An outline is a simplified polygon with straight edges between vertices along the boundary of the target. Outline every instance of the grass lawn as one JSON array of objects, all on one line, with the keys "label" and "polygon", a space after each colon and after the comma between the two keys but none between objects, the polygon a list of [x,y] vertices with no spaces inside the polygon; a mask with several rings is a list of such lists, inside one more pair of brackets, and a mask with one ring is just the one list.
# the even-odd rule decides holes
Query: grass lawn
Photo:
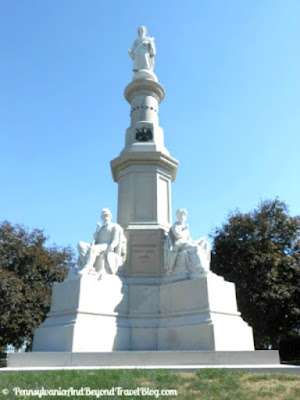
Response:
[{"label": "grass lawn", "polygon": [[[276,373],[268,374],[243,372],[212,369],[203,369],[194,371],[142,370],[89,370],[81,371],[75,370],[28,372],[0,372],[0,399],[56,399],[109,399],[113,400],[124,399],[152,399],[217,400],[250,400],[263,399],[286,400],[300,400],[300,376],[295,374],[282,374]],[[60,390],[65,392],[58,393],[52,392],[52,396],[36,392],[26,394],[22,389],[41,390]],[[169,394],[165,392],[172,390]],[[173,391],[177,391],[177,395]]]}]

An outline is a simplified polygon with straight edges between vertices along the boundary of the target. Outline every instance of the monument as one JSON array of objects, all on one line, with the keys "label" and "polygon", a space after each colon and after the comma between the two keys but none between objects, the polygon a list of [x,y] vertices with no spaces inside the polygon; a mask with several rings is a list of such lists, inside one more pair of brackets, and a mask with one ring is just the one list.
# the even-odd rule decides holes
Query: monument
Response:
[{"label": "monument", "polygon": [[118,183],[118,208],[117,223],[111,221],[112,216],[109,209],[103,208],[101,215],[102,223],[98,224],[91,243],[80,242],[78,246],[79,255],[77,268],[70,272],[64,282],[54,284],[50,311],[41,326],[35,332],[32,352],[66,352],[75,355],[86,353],[108,354],[127,354],[123,362],[129,364],[130,354],[147,351],[147,358],[143,363],[159,362],[159,354],[164,354],[164,362],[175,354],[177,365],[180,358],[185,363],[191,362],[192,354],[202,357],[208,352],[211,356],[210,362],[216,359],[215,354],[230,352],[255,354],[252,330],[242,319],[237,307],[234,283],[228,282],[210,271],[210,247],[204,237],[193,241],[186,223],[187,211],[183,208],[177,210],[177,222],[172,224],[171,199],[171,183],[175,180],[178,163],[169,153],[164,144],[164,133],[159,124],[159,105],[166,95],[153,70],[156,51],[154,38],[148,37],[146,28],[142,25],[138,30],[138,37],[128,51],[133,63],[133,78],[125,89],[125,97],[131,107],[131,121],[125,137],[125,145],[119,156],[110,162],[114,181]]}]

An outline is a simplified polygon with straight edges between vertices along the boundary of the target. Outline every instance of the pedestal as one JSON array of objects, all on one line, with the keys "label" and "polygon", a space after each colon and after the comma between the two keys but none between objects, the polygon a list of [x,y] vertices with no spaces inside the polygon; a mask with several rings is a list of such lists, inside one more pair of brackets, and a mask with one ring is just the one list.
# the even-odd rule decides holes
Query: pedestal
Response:
[{"label": "pedestal", "polygon": [[54,285],[51,308],[45,322],[35,331],[33,351],[44,351],[97,352],[123,350],[188,350],[243,351],[254,350],[252,330],[241,318],[236,305],[234,283],[226,282],[212,272],[199,278],[168,282],[164,279],[154,280],[150,284],[147,279],[108,277],[100,281],[95,281],[93,277],[79,276]]}]

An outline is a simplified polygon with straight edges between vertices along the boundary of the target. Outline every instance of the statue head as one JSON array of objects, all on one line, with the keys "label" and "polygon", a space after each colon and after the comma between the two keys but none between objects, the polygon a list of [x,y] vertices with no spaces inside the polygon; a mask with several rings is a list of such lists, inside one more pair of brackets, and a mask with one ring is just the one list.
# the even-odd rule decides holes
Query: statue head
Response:
[{"label": "statue head", "polygon": [[185,208],[181,208],[176,211],[176,215],[178,219],[179,222],[184,223],[187,217],[187,213],[188,214],[186,209]]},{"label": "statue head", "polygon": [[138,31],[139,38],[140,37],[145,37],[147,33],[147,28],[143,25],[141,26],[139,26]]},{"label": "statue head", "polygon": [[106,224],[111,221],[112,215],[109,209],[108,208],[104,208],[102,209],[101,218],[104,224]]}]

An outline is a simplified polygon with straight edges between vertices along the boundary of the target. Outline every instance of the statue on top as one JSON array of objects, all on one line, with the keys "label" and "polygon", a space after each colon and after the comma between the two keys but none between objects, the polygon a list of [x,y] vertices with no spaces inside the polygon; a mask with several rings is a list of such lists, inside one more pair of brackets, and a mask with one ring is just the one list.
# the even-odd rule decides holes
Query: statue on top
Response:
[{"label": "statue on top", "polygon": [[146,36],[147,30],[145,26],[140,26],[138,29],[138,33],[139,37],[134,41],[132,47],[128,49],[129,54],[133,61],[133,70],[136,74],[140,71],[153,71],[154,67],[154,59],[156,52],[155,44],[153,39],[155,38]]}]

